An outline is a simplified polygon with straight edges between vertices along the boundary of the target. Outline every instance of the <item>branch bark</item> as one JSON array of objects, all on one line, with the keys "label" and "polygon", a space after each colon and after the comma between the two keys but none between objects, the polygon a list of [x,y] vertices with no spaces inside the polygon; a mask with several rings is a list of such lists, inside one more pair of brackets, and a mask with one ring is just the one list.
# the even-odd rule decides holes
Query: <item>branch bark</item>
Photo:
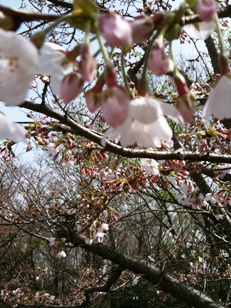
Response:
[{"label": "branch bark", "polygon": [[145,279],[151,282],[155,286],[170,294],[178,299],[183,301],[194,307],[199,308],[224,308],[224,307],[213,301],[208,297],[197,290],[183,283],[169,275],[160,271],[157,267],[151,266],[141,261],[138,261],[128,257],[120,253],[115,250],[110,248],[103,244],[98,244],[86,245],[84,237],[76,234],[73,238],[73,244],[76,246],[80,246],[84,249],[93,253],[118,265],[120,268],[128,270],[140,275]]},{"label": "branch bark", "polygon": [[35,104],[26,100],[20,107],[25,108],[32,111],[35,111],[53,118],[59,121],[59,122],[67,127],[68,132],[84,137],[94,142],[100,146],[100,149],[104,149],[106,151],[129,158],[148,158],[158,160],[180,160],[201,161],[221,163],[231,163],[231,155],[224,155],[212,154],[208,153],[204,155],[197,154],[193,152],[186,151],[182,152],[176,152],[158,151],[142,149],[123,148],[123,147],[108,140],[106,140],[106,144],[104,148],[102,146],[102,139],[103,135],[93,131],[79,124],[68,117],[67,115],[63,115],[49,108],[45,105],[41,104]]}]

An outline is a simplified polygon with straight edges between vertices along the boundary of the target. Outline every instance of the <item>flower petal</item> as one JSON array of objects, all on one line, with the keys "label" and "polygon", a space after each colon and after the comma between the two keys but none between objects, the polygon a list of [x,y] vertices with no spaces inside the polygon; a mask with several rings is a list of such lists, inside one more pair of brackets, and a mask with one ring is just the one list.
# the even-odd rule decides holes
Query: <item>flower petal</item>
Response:
[{"label": "flower petal", "polygon": [[26,142],[26,131],[23,126],[22,126],[11,121],[11,120],[1,113],[0,114],[0,139],[7,139],[11,140],[15,142],[24,141]]},{"label": "flower petal", "polygon": [[149,124],[153,122],[163,115],[163,112],[159,101],[158,100],[147,97],[140,97],[131,101],[130,108],[130,116],[135,119],[141,123],[145,124]]},{"label": "flower petal", "polygon": [[214,25],[215,25],[213,21],[209,21],[211,22],[202,22],[198,23],[199,29],[199,30],[193,25],[192,24],[186,25],[183,28],[183,29],[191,38],[196,39],[200,39],[204,40],[209,37],[212,33],[214,29]]},{"label": "flower petal", "polygon": [[27,94],[29,87],[30,82],[34,79],[34,76],[37,70],[38,62],[38,51],[33,44],[24,37],[17,35],[15,32],[0,30],[0,96],[0,100],[4,102],[8,105],[17,105],[21,104],[24,100]]},{"label": "flower petal", "polygon": [[185,124],[184,123],[184,121],[181,115],[175,106],[165,103],[161,103],[161,107],[163,111],[163,114],[171,119],[177,123],[181,125]]},{"label": "flower petal", "polygon": [[202,117],[206,119],[208,119],[210,115],[214,115],[217,118],[221,120],[227,118],[231,118],[231,76],[229,77],[226,75],[221,77],[216,85],[211,91],[208,98],[204,108],[203,111]]}]

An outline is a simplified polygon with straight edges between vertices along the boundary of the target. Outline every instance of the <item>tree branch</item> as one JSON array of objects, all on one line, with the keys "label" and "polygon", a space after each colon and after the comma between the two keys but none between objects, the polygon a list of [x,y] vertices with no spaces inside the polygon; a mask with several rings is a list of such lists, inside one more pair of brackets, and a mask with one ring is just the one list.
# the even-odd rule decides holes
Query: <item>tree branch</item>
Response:
[{"label": "tree branch", "polygon": [[139,261],[129,258],[118,252],[110,248],[103,244],[98,244],[86,245],[84,237],[77,235],[73,237],[73,244],[76,246],[80,246],[86,250],[91,252],[120,266],[120,268],[129,270],[135,273],[143,276],[143,278],[149,281],[154,285],[178,299],[183,301],[190,305],[192,305],[197,308],[224,308],[224,307],[214,302],[209,298],[203,294],[199,291],[191,287],[186,285],[169,275],[160,271],[157,267],[151,266],[141,261]]},{"label": "tree branch", "polygon": [[231,155],[227,155],[211,154],[209,153],[202,155],[187,151],[181,152],[171,152],[151,150],[141,149],[124,148],[108,140],[106,140],[104,149],[102,146],[102,139],[103,135],[99,133],[93,131],[83,126],[72,120],[65,115],[63,115],[51,109],[44,105],[39,104],[35,104],[26,100],[20,107],[25,108],[29,110],[35,111],[53,118],[57,120],[62,124],[67,126],[71,128],[71,133],[84,137],[96,143],[102,148],[106,151],[129,158],[148,158],[158,160],[180,160],[201,161],[221,163],[231,163]]}]

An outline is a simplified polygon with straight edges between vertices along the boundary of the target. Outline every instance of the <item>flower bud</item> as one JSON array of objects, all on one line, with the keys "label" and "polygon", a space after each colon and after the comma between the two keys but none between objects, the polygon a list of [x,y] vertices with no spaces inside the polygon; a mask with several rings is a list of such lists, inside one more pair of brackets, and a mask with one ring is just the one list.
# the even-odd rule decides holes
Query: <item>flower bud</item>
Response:
[{"label": "flower bud", "polygon": [[97,65],[96,61],[91,52],[90,46],[86,44],[85,43],[82,47],[81,54],[82,57],[79,63],[79,72],[81,73],[83,80],[90,82],[94,79],[96,73],[96,69]]},{"label": "flower bud", "polygon": [[210,21],[214,20],[214,17],[217,12],[219,8],[217,2],[214,0],[198,0],[197,3],[197,12],[202,21]]},{"label": "flower bud", "polygon": [[64,77],[61,83],[60,91],[61,95],[62,98],[65,104],[66,104],[73,100],[74,99],[81,93],[84,82],[80,74],[78,73],[72,72]]},{"label": "flower bud", "polygon": [[125,90],[121,87],[117,86],[118,87],[114,87],[106,89],[102,94],[102,112],[104,115],[106,121],[111,127],[116,128],[123,124],[126,119],[127,119],[129,111],[130,101],[129,97],[127,95]]},{"label": "flower bud", "polygon": [[133,43],[141,43],[149,38],[154,30],[154,25],[153,18],[152,18],[145,16],[141,16],[134,19],[131,24],[132,31],[132,35]]},{"label": "flower bud", "polygon": [[109,13],[107,14],[101,15],[99,21],[99,29],[102,35],[110,46],[113,47],[124,47],[132,44],[132,30],[131,26],[128,22],[121,18],[121,16],[115,13]]},{"label": "flower bud", "polygon": [[152,51],[151,51],[149,60],[148,67],[152,72],[158,76],[164,75],[165,74],[173,70],[174,66],[174,64],[172,60],[166,55],[164,48],[163,42],[159,40],[154,45]]}]

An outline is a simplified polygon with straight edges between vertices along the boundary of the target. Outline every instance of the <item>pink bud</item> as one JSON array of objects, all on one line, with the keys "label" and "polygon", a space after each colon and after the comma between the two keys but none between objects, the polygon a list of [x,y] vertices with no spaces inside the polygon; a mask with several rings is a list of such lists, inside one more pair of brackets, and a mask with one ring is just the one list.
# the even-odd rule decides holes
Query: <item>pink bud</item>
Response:
[{"label": "pink bud", "polygon": [[80,74],[78,73],[72,72],[64,77],[61,83],[60,91],[61,95],[62,98],[65,104],[66,104],[73,100],[74,99],[81,93],[84,82]]},{"label": "pink bud", "polygon": [[86,92],[85,97],[86,102],[88,110],[92,113],[96,111],[101,105],[101,94],[95,92],[91,90],[90,90]]},{"label": "pink bud", "polygon": [[150,55],[148,66],[148,67],[152,72],[158,76],[160,76],[169,72],[173,70],[174,66],[173,61],[166,55],[162,41],[157,41],[154,45]]},{"label": "pink bud", "polygon": [[111,127],[116,128],[123,124],[126,119],[127,119],[129,111],[130,101],[130,100],[125,91],[122,87],[116,86],[118,87],[114,87],[106,89],[102,94],[102,106],[101,108],[104,115],[106,121]]},{"label": "pink bud", "polygon": [[190,123],[192,120],[193,116],[195,112],[195,101],[194,97],[190,94],[187,94],[183,96],[178,98],[175,105],[178,110],[180,113],[185,123]]},{"label": "pink bud", "polygon": [[197,3],[197,12],[202,21],[210,21],[214,20],[214,17],[217,12],[219,8],[217,2],[214,0],[198,0]]},{"label": "pink bud", "polygon": [[94,79],[96,73],[96,69],[97,65],[96,61],[91,52],[90,46],[86,44],[82,45],[81,54],[82,57],[79,63],[79,70],[82,76],[83,80],[90,82]]},{"label": "pink bud", "polygon": [[99,28],[102,35],[110,46],[115,47],[122,47],[133,44],[132,43],[132,30],[131,26],[128,22],[121,18],[121,16],[115,13],[109,13],[107,14],[101,15],[99,21]]},{"label": "pink bud", "polygon": [[38,79],[37,78],[33,80],[30,85],[31,88],[36,88],[38,84]]},{"label": "pink bud", "polygon": [[44,74],[41,80],[44,84],[47,83],[51,82],[50,81],[50,80],[49,76],[45,75]]},{"label": "pink bud", "polygon": [[153,18],[152,18],[145,16],[141,16],[134,19],[131,24],[132,32],[133,43],[141,43],[149,38],[154,30],[154,25]]},{"label": "pink bud", "polygon": [[106,79],[106,83],[108,87],[112,87],[117,86],[118,82],[117,84],[116,72],[115,68],[110,64],[108,66],[107,64],[105,71]]},{"label": "pink bud", "polygon": [[174,80],[175,82],[175,83],[179,96],[180,97],[190,93],[190,91],[187,85],[185,78],[179,73],[175,76]]}]

